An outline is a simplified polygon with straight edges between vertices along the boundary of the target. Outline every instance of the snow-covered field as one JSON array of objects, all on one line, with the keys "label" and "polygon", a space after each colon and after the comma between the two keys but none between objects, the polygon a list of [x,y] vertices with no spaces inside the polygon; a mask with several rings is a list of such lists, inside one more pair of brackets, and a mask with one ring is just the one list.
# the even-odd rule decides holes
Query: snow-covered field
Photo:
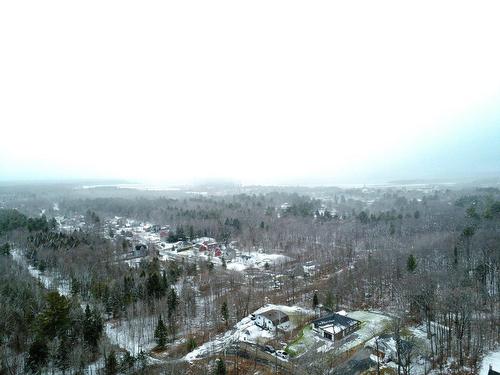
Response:
[{"label": "snow-covered field", "polygon": [[[275,337],[274,333],[263,329],[255,325],[255,322],[249,315],[237,323],[234,327],[222,334],[218,335],[211,340],[198,347],[184,357],[186,361],[191,361],[205,357],[214,353],[220,352],[233,343],[240,341],[252,343],[264,343]],[[314,312],[297,306],[293,307],[269,304],[253,312],[259,314],[269,310],[275,309],[286,313],[290,318],[290,324],[288,329],[293,329],[296,319],[301,316],[310,316]]]}]

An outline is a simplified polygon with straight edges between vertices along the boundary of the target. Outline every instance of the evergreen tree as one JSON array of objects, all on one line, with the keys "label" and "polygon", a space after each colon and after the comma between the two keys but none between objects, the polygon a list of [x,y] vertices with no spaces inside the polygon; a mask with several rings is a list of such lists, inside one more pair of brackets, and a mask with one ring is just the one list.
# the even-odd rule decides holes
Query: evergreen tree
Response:
[{"label": "evergreen tree", "polygon": [[329,307],[327,308],[333,309],[334,305],[334,300],[333,293],[329,290],[326,295],[325,302],[324,301],[324,306]]},{"label": "evergreen tree", "polygon": [[358,218],[362,224],[367,224],[369,222],[369,218],[368,214],[364,211],[361,211],[359,215],[358,214]]},{"label": "evergreen tree", "polygon": [[43,367],[47,364],[49,353],[48,349],[47,344],[44,340],[39,338],[34,341],[31,345],[28,351],[27,366],[34,374],[40,374]]},{"label": "evergreen tree", "polygon": [[118,364],[116,356],[114,351],[113,349],[105,360],[105,375],[114,375],[118,374]]},{"label": "evergreen tree", "polygon": [[176,291],[174,288],[170,288],[167,298],[168,317],[169,321],[170,321],[177,308],[178,304],[178,299]]},{"label": "evergreen tree", "polygon": [[222,305],[221,306],[221,314],[222,318],[225,322],[226,326],[228,325],[229,315],[228,307],[227,302],[228,301],[223,301]]},{"label": "evergreen tree", "polygon": [[6,255],[4,256],[10,255],[10,245],[8,242],[0,246],[0,255]]},{"label": "evergreen tree", "polygon": [[61,340],[59,341],[59,345],[57,350],[56,359],[56,364],[57,368],[63,372],[63,375],[70,367],[69,355],[71,351],[71,349],[68,340],[66,336],[62,336]]},{"label": "evergreen tree", "polygon": [[122,372],[126,372],[131,369],[134,365],[136,360],[130,353],[131,352],[126,351],[125,355],[124,355],[122,360],[120,364],[120,369]]},{"label": "evergreen tree", "polygon": [[194,337],[191,336],[187,339],[186,344],[186,349],[188,353],[195,349],[197,345],[196,341]]},{"label": "evergreen tree", "polygon": [[89,346],[93,350],[97,349],[98,344],[103,332],[103,323],[100,315],[98,311],[94,310],[91,311],[88,304],[85,309],[85,314],[83,322],[83,334],[84,340]]},{"label": "evergreen tree", "polygon": [[222,358],[217,358],[216,361],[216,365],[213,372],[214,375],[225,375],[226,373],[226,367],[224,362]]},{"label": "evergreen tree", "polygon": [[313,299],[313,308],[316,308],[317,307],[319,303],[318,296],[316,292],[314,292]]},{"label": "evergreen tree", "polygon": [[65,332],[70,326],[71,322],[69,312],[70,314],[70,301],[65,297],[60,295],[55,291],[53,292],[49,292],[46,297],[47,303],[46,307],[39,317],[39,326],[42,334],[47,338],[52,339],[58,335]]},{"label": "evergreen tree", "polygon": [[141,370],[143,371],[146,369],[147,365],[147,358],[145,352],[141,349],[137,357],[137,361]]},{"label": "evergreen tree", "polygon": [[162,318],[160,314],[157,326],[155,330],[154,336],[159,348],[164,348],[167,341],[168,333],[167,327],[165,325],[162,319]]},{"label": "evergreen tree", "polygon": [[147,292],[150,297],[159,298],[165,295],[165,288],[164,290],[162,280],[160,280],[159,274],[156,272],[152,272],[154,273],[149,274],[146,282]]},{"label": "evergreen tree", "polygon": [[74,277],[71,277],[71,293],[73,296],[77,295],[80,290],[81,286],[80,282]]},{"label": "evergreen tree", "polygon": [[407,263],[407,270],[410,272],[414,272],[417,266],[417,262],[415,257],[412,253],[408,258]]}]

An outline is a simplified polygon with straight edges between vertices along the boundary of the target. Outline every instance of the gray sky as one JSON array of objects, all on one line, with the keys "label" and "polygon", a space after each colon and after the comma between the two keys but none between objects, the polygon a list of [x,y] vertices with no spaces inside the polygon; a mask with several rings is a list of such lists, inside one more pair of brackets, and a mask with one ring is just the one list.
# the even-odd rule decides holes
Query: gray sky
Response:
[{"label": "gray sky", "polygon": [[117,178],[180,182],[210,178],[229,178],[245,183],[321,183],[482,174],[500,174],[500,51],[498,47],[500,2],[421,1],[412,3],[399,1],[146,1],[5,1],[0,3],[0,118],[1,133],[0,179]]}]

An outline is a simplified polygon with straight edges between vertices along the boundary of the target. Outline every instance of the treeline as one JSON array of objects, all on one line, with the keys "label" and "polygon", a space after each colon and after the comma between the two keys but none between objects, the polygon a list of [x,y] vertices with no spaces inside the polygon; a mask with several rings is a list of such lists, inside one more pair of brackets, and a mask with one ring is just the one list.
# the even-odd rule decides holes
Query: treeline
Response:
[{"label": "treeline", "polygon": [[46,232],[49,230],[56,228],[57,224],[56,220],[52,219],[48,221],[44,214],[43,216],[36,218],[29,218],[15,209],[0,209],[0,235],[4,234],[12,230],[21,229],[26,229],[31,232],[36,231],[42,231]]}]

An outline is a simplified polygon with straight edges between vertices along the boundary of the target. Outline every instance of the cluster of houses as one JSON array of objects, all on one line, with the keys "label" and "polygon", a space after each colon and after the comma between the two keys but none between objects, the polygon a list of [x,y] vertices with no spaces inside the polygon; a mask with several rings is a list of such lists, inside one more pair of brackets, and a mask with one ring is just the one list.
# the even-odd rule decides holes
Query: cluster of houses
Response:
[{"label": "cluster of houses", "polygon": [[[339,341],[348,336],[359,328],[362,323],[358,320],[348,317],[344,311],[336,312],[314,320],[310,323],[313,331],[323,338],[334,342]],[[278,329],[288,329],[289,316],[282,311],[275,309],[271,309],[251,317],[255,320],[255,324],[261,328],[271,331],[275,331]]]},{"label": "cluster of houses", "polygon": [[236,255],[236,250],[233,243],[227,245],[219,244],[215,239],[207,237],[203,237],[192,240],[194,241],[179,241],[172,244],[171,250],[177,252],[181,252],[185,251],[190,250],[196,251],[202,254],[215,257],[224,257],[227,261],[231,261]]},{"label": "cluster of houses", "polygon": [[200,243],[196,243],[194,246],[199,252],[203,252],[209,254],[211,254],[216,257],[220,257],[223,255],[221,247],[217,242],[213,241],[208,241],[206,240]]}]

